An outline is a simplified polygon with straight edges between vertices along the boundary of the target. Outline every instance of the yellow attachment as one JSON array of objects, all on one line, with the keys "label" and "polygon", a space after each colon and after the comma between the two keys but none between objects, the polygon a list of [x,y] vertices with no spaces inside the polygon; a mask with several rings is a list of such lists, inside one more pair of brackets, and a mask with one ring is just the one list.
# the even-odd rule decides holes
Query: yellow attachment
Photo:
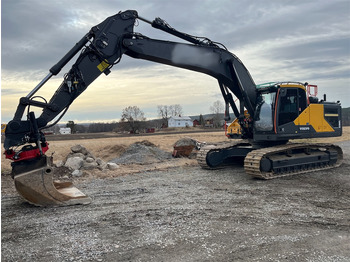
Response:
[{"label": "yellow attachment", "polygon": [[227,133],[233,135],[241,135],[241,127],[239,123],[238,122],[238,118],[236,118],[227,128]]},{"label": "yellow attachment", "polygon": [[324,106],[321,104],[310,104],[294,121],[295,126],[296,125],[310,125],[314,128],[316,132],[334,132],[334,130],[326,120],[325,121],[324,114]]},{"label": "yellow attachment", "polygon": [[[230,135],[240,135],[242,134],[241,129],[241,127],[238,121],[238,118],[236,118],[227,128],[227,134]],[[250,115],[246,109],[244,112],[245,119],[249,119]]]}]

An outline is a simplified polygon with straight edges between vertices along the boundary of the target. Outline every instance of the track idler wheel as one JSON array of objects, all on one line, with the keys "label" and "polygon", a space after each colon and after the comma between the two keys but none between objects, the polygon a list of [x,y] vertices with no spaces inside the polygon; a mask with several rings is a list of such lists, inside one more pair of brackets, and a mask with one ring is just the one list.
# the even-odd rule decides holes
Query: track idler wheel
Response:
[{"label": "track idler wheel", "polygon": [[57,182],[53,180],[54,167],[52,167],[52,159],[42,155],[40,158],[24,163],[17,163],[13,166],[12,175],[13,175],[16,189],[23,198],[30,203],[37,206],[64,206],[80,204],[87,204],[91,203],[91,198],[87,196],[78,189],[70,182]]}]

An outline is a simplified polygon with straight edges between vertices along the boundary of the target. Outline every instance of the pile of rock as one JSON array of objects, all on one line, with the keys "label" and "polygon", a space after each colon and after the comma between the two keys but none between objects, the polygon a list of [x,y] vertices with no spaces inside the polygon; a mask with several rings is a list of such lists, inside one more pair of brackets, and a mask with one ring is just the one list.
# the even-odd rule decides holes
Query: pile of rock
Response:
[{"label": "pile of rock", "polygon": [[84,170],[91,170],[97,168],[101,170],[107,169],[112,170],[116,169],[119,167],[117,164],[110,162],[106,162],[99,158],[95,158],[84,146],[80,145],[76,145],[71,147],[71,152],[67,156],[65,160],[60,162],[56,164],[57,167],[64,166],[68,168],[72,171],[72,176],[81,176]]},{"label": "pile of rock", "polygon": [[170,153],[162,150],[152,143],[146,140],[134,143],[130,145],[120,157],[112,159],[111,162],[118,164],[150,164],[157,163],[170,160],[172,158]]}]

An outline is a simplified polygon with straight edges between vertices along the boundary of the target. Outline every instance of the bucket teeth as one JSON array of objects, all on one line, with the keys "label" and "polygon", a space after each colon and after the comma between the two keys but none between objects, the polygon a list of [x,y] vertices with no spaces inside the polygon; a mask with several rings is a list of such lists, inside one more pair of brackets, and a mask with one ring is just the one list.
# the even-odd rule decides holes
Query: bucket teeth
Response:
[{"label": "bucket teeth", "polygon": [[52,159],[45,156],[42,156],[40,160],[34,161],[29,164],[21,165],[17,167],[13,167],[13,173],[16,189],[23,198],[30,203],[37,206],[64,206],[80,204],[87,204],[91,203],[91,198],[87,196],[83,193],[70,182],[65,182],[53,181],[54,168],[52,166]]}]

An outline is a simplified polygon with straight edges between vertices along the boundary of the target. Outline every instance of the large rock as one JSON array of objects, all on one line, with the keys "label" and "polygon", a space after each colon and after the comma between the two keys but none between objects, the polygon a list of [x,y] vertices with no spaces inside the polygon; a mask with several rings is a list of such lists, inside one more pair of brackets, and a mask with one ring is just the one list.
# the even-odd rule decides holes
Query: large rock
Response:
[{"label": "large rock", "polygon": [[[83,170],[89,170],[97,168],[101,170],[109,169],[110,170],[114,170],[120,167],[115,163],[107,163],[101,159],[100,158],[96,158],[83,146],[78,144],[71,147],[71,151],[68,155],[65,162],[64,166],[65,166],[74,172],[71,174],[74,176],[81,176],[83,173],[82,169]],[[144,146],[144,141],[140,142],[140,146]],[[155,146],[153,145],[148,145],[151,146]]]},{"label": "large rock", "polygon": [[90,170],[98,167],[98,165],[95,161],[91,162],[85,162],[87,161],[83,162],[82,168],[86,170]]},{"label": "large rock", "polygon": [[101,160],[103,159],[97,158],[96,160],[97,164],[101,166],[107,163],[104,162],[106,161]]},{"label": "large rock", "polygon": [[101,170],[107,169],[108,167],[106,162],[99,158],[97,158],[96,161],[97,165],[98,164],[97,168]]},{"label": "large rock", "polygon": [[58,168],[64,166],[64,162],[62,160],[58,160],[60,161],[55,162],[55,166]]},{"label": "large rock", "polygon": [[83,171],[79,170],[74,170],[71,174],[73,175],[71,176],[78,177],[79,177],[83,175]]},{"label": "large rock", "polygon": [[86,157],[83,153],[72,153],[70,154],[69,154],[67,158],[75,157],[79,157],[83,159],[87,158]]},{"label": "large rock", "polygon": [[119,168],[119,165],[115,163],[111,162],[108,162],[107,164],[107,168],[111,170],[115,170],[115,169]]},{"label": "large rock", "polygon": [[96,161],[92,158],[92,157],[88,157],[84,160],[88,163],[92,163]]},{"label": "large rock", "polygon": [[75,145],[71,147],[71,151],[74,153],[82,153],[82,151],[84,147],[83,146],[78,144],[79,145]]},{"label": "large rock", "polygon": [[174,148],[173,153],[172,152],[173,157],[187,157],[191,158],[191,157],[196,151],[195,149],[197,145],[199,142],[191,138],[181,138],[174,144]]},{"label": "large rock", "polygon": [[79,170],[82,166],[84,162],[84,159],[80,157],[76,156],[72,157],[67,158],[65,165],[67,167],[72,170]]}]

